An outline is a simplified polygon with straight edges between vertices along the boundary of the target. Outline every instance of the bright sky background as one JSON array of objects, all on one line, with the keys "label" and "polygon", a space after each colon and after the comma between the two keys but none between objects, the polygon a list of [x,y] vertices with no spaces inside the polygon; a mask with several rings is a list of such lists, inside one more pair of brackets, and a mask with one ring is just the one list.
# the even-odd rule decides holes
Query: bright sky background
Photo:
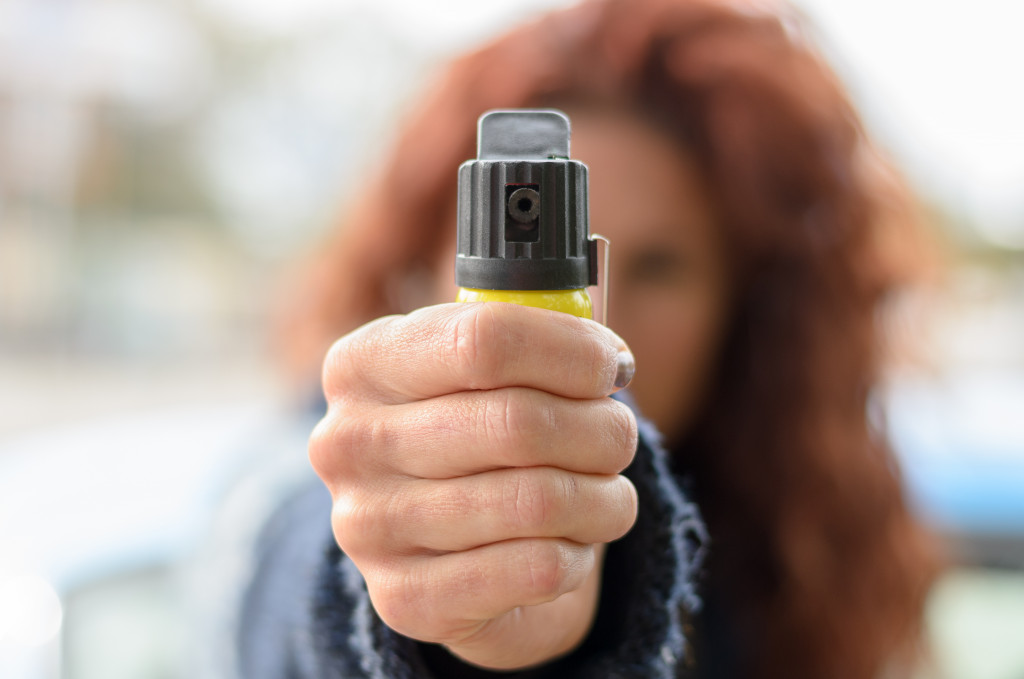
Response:
[{"label": "bright sky background", "polygon": [[1020,39],[1024,18],[1024,3],[1017,0],[976,0],[970,3],[945,0],[859,0],[855,3],[832,0],[801,0],[808,14],[816,20],[833,51],[832,59],[850,85],[872,127],[925,191],[969,212],[985,236],[1000,244],[1024,248],[1024,42]]},{"label": "bright sky background", "polygon": [[[798,4],[819,25],[829,56],[848,82],[872,129],[899,160],[921,190],[975,219],[984,237],[1004,246],[1024,248],[1024,51],[1020,32],[1024,22],[1024,3],[1017,0],[856,0],[798,0]],[[425,51],[449,53],[470,45],[537,10],[571,4],[568,0],[438,0],[429,3],[417,0],[200,0],[207,8],[258,34],[299,33],[321,19],[359,5],[393,23],[402,36]]]}]

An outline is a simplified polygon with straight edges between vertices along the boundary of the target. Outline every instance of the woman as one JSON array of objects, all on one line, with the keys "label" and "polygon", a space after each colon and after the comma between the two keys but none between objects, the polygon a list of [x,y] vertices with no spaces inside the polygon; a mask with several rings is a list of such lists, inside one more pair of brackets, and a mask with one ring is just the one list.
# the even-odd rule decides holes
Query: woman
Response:
[{"label": "woman", "polygon": [[[335,338],[374,318],[452,299],[455,167],[474,155],[475,118],[488,108],[551,107],[567,110],[574,125],[573,156],[590,165],[592,229],[613,240],[610,325],[618,334],[535,310],[442,306],[371,323],[336,343],[324,367],[330,412],[311,440],[311,459],[333,495],[334,550],[316,580],[313,612],[294,624],[335,639],[273,652],[300,658],[295,676],[329,676],[340,667],[356,676],[472,676],[485,670],[518,670],[525,676],[873,677],[907,671],[918,642],[923,601],[935,571],[927,540],[907,512],[891,452],[868,412],[879,364],[878,307],[912,267],[913,228],[905,195],[876,155],[835,77],[808,45],[796,16],[782,8],[769,12],[752,2],[709,0],[597,0],[529,24],[456,61],[410,116],[388,161],[361,194],[337,240],[313,269],[293,323],[293,358],[309,370]],[[629,410],[603,397],[628,381],[631,355],[638,366],[630,397],[659,430],[669,458],[664,467],[655,434],[641,423],[640,447],[631,463],[637,433]],[[700,550],[679,537],[701,532],[679,489],[698,504],[710,535],[709,556],[697,581],[694,572]],[[257,619],[272,615],[273,567],[265,566],[248,611]],[[503,505],[500,495],[510,486],[544,497],[541,515],[524,517],[521,493]],[[466,350],[456,344],[469,328],[486,338]],[[269,538],[280,554],[314,548]],[[503,434],[488,410],[515,420]],[[243,653],[261,638],[259,630],[243,636]],[[539,564],[538,576],[524,584],[520,573]]]}]

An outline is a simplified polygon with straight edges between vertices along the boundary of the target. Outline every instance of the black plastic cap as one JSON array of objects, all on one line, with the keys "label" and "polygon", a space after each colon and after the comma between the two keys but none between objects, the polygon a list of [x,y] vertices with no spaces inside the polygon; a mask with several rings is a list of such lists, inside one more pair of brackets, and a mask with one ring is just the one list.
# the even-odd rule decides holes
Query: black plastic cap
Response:
[{"label": "black plastic cap", "polygon": [[512,110],[487,112],[480,118],[478,128],[478,159],[465,162],[459,169],[458,210],[458,250],[454,280],[461,287],[502,290],[562,290],[583,288],[598,282],[594,242],[589,239],[587,166],[569,158],[570,132],[569,118],[557,110]]}]

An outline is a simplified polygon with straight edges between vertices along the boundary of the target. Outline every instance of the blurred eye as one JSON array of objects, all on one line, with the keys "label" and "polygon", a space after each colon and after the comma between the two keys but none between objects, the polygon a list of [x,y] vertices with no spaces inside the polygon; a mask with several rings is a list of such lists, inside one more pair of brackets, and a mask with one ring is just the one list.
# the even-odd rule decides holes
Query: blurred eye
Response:
[{"label": "blurred eye", "polygon": [[634,285],[643,285],[666,286],[680,283],[684,280],[690,268],[689,258],[681,253],[665,248],[653,247],[633,254],[627,261],[623,276],[623,283]]}]

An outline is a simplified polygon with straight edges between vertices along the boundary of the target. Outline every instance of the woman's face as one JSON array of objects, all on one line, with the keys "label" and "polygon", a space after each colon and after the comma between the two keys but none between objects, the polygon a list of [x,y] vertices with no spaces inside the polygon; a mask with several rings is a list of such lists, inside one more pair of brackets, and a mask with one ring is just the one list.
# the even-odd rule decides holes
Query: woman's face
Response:
[{"label": "woman's face", "polygon": [[643,415],[654,422],[671,445],[688,426],[707,388],[724,328],[730,281],[716,219],[696,168],[674,140],[645,122],[623,112],[583,111],[572,114],[572,155],[590,167],[591,232],[606,236],[611,242],[610,289],[608,325],[624,338],[636,356],[637,372],[630,389]]},{"label": "woman's face", "polygon": [[[589,165],[591,231],[611,240],[610,292],[608,325],[625,339],[636,356],[637,372],[630,389],[643,415],[655,423],[670,445],[686,430],[706,388],[722,335],[728,294],[728,276],[714,215],[695,168],[672,139],[628,113],[599,110],[569,111],[572,124],[572,156]],[[442,262],[442,279],[450,282],[454,244]],[[591,289],[596,305],[596,318],[602,318],[598,289]],[[454,299],[449,288],[441,293],[443,299]]]}]

